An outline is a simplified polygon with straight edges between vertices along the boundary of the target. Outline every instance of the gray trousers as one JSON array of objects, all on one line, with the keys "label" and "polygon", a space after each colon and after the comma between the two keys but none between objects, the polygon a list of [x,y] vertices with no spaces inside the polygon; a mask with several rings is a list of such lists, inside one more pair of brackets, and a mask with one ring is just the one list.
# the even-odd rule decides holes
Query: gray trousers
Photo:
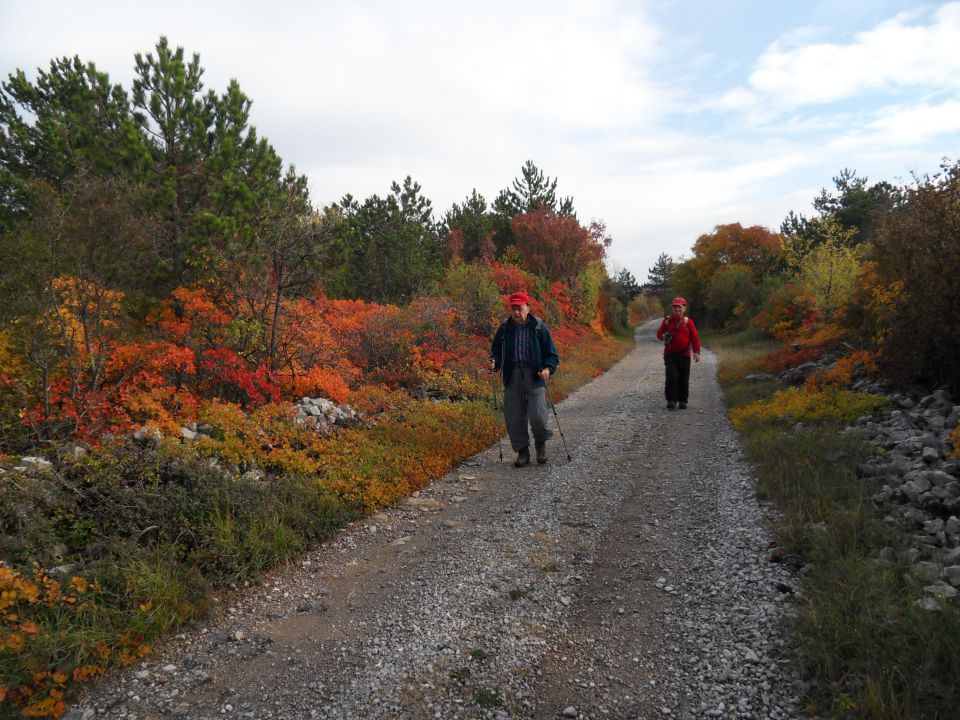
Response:
[{"label": "gray trousers", "polygon": [[511,372],[509,382],[504,391],[504,418],[511,446],[516,453],[529,446],[528,421],[535,441],[545,441],[554,434],[547,426],[548,415],[545,396],[546,388],[535,386],[536,376],[534,369],[529,367],[514,367]]}]

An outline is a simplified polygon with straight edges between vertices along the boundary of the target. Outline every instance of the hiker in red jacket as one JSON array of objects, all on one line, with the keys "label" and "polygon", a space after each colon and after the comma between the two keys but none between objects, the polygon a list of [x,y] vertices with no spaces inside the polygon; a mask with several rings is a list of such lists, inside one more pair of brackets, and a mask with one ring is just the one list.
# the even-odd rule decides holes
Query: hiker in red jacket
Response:
[{"label": "hiker in red jacket", "polygon": [[691,353],[695,362],[700,362],[700,342],[698,333],[693,320],[685,316],[687,301],[682,297],[676,297],[671,304],[671,315],[664,318],[657,332],[657,338],[665,342],[664,359],[666,375],[665,392],[668,410],[673,410],[677,405],[681,409],[686,409],[688,400]]}]

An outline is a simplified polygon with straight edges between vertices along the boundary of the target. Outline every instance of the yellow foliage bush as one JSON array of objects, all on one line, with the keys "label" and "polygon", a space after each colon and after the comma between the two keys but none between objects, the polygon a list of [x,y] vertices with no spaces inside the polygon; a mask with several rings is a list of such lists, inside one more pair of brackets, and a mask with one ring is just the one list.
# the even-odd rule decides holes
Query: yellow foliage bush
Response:
[{"label": "yellow foliage bush", "polygon": [[265,469],[291,472],[314,473],[318,469],[317,458],[326,439],[314,427],[305,423],[297,423],[293,406],[277,403],[267,403],[248,415],[235,403],[213,400],[204,404],[200,411],[200,420],[214,427],[214,440],[204,440],[198,447],[199,451],[242,467],[258,466]]},{"label": "yellow foliage bush", "polygon": [[500,427],[486,402],[447,403],[413,400],[403,392],[368,386],[350,395],[351,405],[375,420],[372,427],[340,430],[328,437],[305,424],[296,424],[292,409],[285,405],[267,404],[248,416],[237,405],[215,401],[207,403],[201,410],[201,420],[214,427],[214,439],[204,441],[199,447],[200,451],[242,467],[259,467],[269,471],[300,473],[313,476],[349,506],[371,512],[396,502],[450,468],[458,459],[478,452],[496,439]]},{"label": "yellow foliage bush", "polygon": [[823,390],[814,390],[807,388],[790,388],[776,393],[770,398],[756,401],[741,408],[734,408],[730,414],[732,424],[740,430],[748,421],[757,420],[820,423],[825,422],[848,423],[862,415],[874,412],[884,407],[888,401],[884,396],[828,388]]},{"label": "yellow foliage bush", "polygon": [[439,403],[413,401],[408,403],[405,414],[366,430],[347,430],[323,444],[318,460],[317,480],[335,493],[339,499],[368,513],[394,503],[448,470],[458,459],[478,452],[495,440],[500,427],[485,403]]},{"label": "yellow foliage bush", "polygon": [[16,348],[9,332],[4,331],[0,331],[0,375],[21,376],[26,370],[27,364]]}]

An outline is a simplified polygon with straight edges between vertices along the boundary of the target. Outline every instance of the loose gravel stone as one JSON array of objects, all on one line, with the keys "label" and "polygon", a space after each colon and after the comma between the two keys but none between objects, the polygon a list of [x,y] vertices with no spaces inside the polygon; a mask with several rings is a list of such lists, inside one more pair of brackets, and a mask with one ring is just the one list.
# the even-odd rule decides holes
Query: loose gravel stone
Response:
[{"label": "loose gravel stone", "polygon": [[550,444],[550,463],[517,469],[493,446],[395,507],[347,527],[331,541],[255,586],[218,597],[207,625],[178,635],[143,667],[111,674],[94,686],[73,712],[95,711],[97,718],[185,717],[200,720],[225,717],[342,719],[411,718],[703,718],[801,718],[806,688],[791,665],[783,619],[798,588],[786,562],[770,562],[772,542],[736,437],[727,421],[710,352],[694,367],[690,408],[669,414],[663,402],[661,349],[649,324],[637,332],[637,348],[625,360],[556,407],[572,461],[566,462],[558,434]]}]

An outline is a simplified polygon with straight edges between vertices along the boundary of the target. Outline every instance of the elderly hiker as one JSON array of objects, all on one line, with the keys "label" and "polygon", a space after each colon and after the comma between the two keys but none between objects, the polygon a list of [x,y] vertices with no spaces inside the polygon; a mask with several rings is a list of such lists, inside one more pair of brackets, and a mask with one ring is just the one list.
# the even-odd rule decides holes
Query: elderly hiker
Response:
[{"label": "elderly hiker", "polygon": [[671,314],[663,320],[657,332],[657,338],[664,341],[664,359],[666,376],[665,383],[665,393],[667,404],[667,409],[672,410],[677,407],[685,409],[688,403],[691,360],[691,350],[695,362],[699,362],[701,346],[698,333],[693,320],[685,316],[687,301],[682,297],[676,297],[671,304]]},{"label": "elderly hiker", "polygon": [[546,382],[559,366],[559,358],[549,329],[542,319],[535,317],[530,311],[530,298],[524,291],[510,294],[511,315],[498,328],[491,345],[490,371],[502,370],[504,388],[504,416],[511,447],[518,454],[513,466],[522,467],[530,463],[528,423],[534,439],[537,463],[547,463],[546,442],[553,434],[547,427]]}]

